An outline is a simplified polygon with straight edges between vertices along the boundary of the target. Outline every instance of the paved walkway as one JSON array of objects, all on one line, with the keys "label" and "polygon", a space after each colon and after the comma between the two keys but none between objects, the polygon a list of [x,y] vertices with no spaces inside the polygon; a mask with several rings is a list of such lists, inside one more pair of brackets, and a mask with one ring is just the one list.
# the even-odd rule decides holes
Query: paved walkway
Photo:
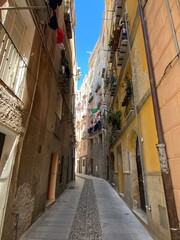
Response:
[{"label": "paved walkway", "polygon": [[131,212],[111,186],[104,180],[97,178],[84,175],[79,175],[76,179],[76,181],[71,183],[67,190],[63,193],[53,206],[50,207],[29,229],[21,238],[20,240],[75,240],[153,240],[142,225]]}]

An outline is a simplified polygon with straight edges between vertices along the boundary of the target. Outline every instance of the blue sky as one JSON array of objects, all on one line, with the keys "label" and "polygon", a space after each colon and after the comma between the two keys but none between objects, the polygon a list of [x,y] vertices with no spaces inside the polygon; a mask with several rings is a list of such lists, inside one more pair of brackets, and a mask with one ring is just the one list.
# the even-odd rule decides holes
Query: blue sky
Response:
[{"label": "blue sky", "polygon": [[75,30],[76,40],[76,54],[78,66],[81,68],[82,75],[79,81],[78,82],[78,90],[80,86],[84,77],[88,72],[88,60],[91,54],[87,53],[92,51],[96,43],[101,32],[102,22],[103,18],[104,4],[104,0],[75,0],[76,16],[76,26]]}]

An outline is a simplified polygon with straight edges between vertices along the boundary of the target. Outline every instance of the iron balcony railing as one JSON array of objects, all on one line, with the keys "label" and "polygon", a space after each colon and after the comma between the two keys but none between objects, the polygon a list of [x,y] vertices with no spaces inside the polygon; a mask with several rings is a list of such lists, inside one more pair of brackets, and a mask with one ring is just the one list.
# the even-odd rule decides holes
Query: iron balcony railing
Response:
[{"label": "iron balcony railing", "polygon": [[21,99],[22,97],[24,85],[24,80],[26,73],[27,69],[27,65],[24,58],[23,58],[18,50],[15,45],[13,41],[4,27],[1,21],[0,24],[0,78],[14,93],[17,97]]},{"label": "iron balcony railing", "polygon": [[65,0],[65,5],[64,18],[66,29],[66,31],[68,39],[71,39],[72,37],[72,17],[71,6],[72,8],[71,4],[71,0]]},{"label": "iron balcony railing", "polygon": [[94,125],[89,127],[88,132],[90,137],[101,131],[102,127],[102,120],[101,119],[97,121]]}]

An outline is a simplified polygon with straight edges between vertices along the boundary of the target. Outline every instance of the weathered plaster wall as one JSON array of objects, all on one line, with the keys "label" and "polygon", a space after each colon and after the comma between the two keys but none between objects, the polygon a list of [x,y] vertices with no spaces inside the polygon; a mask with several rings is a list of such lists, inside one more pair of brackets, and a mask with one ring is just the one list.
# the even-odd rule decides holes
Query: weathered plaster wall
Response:
[{"label": "weathered plaster wall", "polygon": [[[61,185],[57,185],[56,198],[60,195],[71,178],[71,175],[67,180],[67,174],[70,168],[72,169],[72,160],[67,163],[70,149],[69,148],[69,144],[70,126],[68,120],[67,122],[68,116],[66,108],[64,106],[63,118],[66,119],[62,125],[61,132],[61,139],[57,139],[54,134],[55,124],[55,114],[57,102],[58,89],[56,81],[54,77],[52,68],[44,49],[43,47],[40,57],[40,63],[37,86],[32,111],[27,128],[27,130],[21,152],[20,147],[17,155],[11,185],[7,208],[2,240],[12,240],[14,235],[15,211],[19,214],[18,236],[20,236],[38,217],[45,209],[47,200],[49,181],[49,173],[52,153],[57,153],[64,156],[63,182]],[[37,70],[37,58],[39,51],[40,39],[38,35],[35,35],[33,46],[34,58],[32,57],[29,65],[32,72],[28,72],[27,80],[32,80],[32,73],[36,76]],[[28,111],[32,98],[32,94],[34,87],[34,81],[28,81],[26,91],[25,115],[24,122],[27,122]]]}]

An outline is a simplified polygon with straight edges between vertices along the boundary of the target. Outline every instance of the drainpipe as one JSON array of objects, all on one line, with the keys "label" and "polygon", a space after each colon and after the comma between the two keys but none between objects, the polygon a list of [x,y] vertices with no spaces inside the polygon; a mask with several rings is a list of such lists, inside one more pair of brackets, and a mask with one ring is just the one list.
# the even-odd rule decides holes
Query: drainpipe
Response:
[{"label": "drainpipe", "polygon": [[170,230],[172,240],[180,240],[180,233],[178,220],[176,207],[175,202],[173,189],[171,176],[169,168],[169,165],[166,152],[166,147],[165,145],[163,132],[161,119],[159,107],[159,103],[157,94],[155,77],[153,69],[152,58],[150,50],[150,47],[149,40],[147,32],[147,28],[143,11],[141,4],[141,0],[138,0],[139,9],[142,28],[144,39],[146,55],[147,55],[147,61],[149,73],[150,80],[150,84],[152,96],[153,105],[156,125],[158,140],[157,148],[159,156],[160,165],[165,196],[167,207],[168,216],[169,220]]}]

